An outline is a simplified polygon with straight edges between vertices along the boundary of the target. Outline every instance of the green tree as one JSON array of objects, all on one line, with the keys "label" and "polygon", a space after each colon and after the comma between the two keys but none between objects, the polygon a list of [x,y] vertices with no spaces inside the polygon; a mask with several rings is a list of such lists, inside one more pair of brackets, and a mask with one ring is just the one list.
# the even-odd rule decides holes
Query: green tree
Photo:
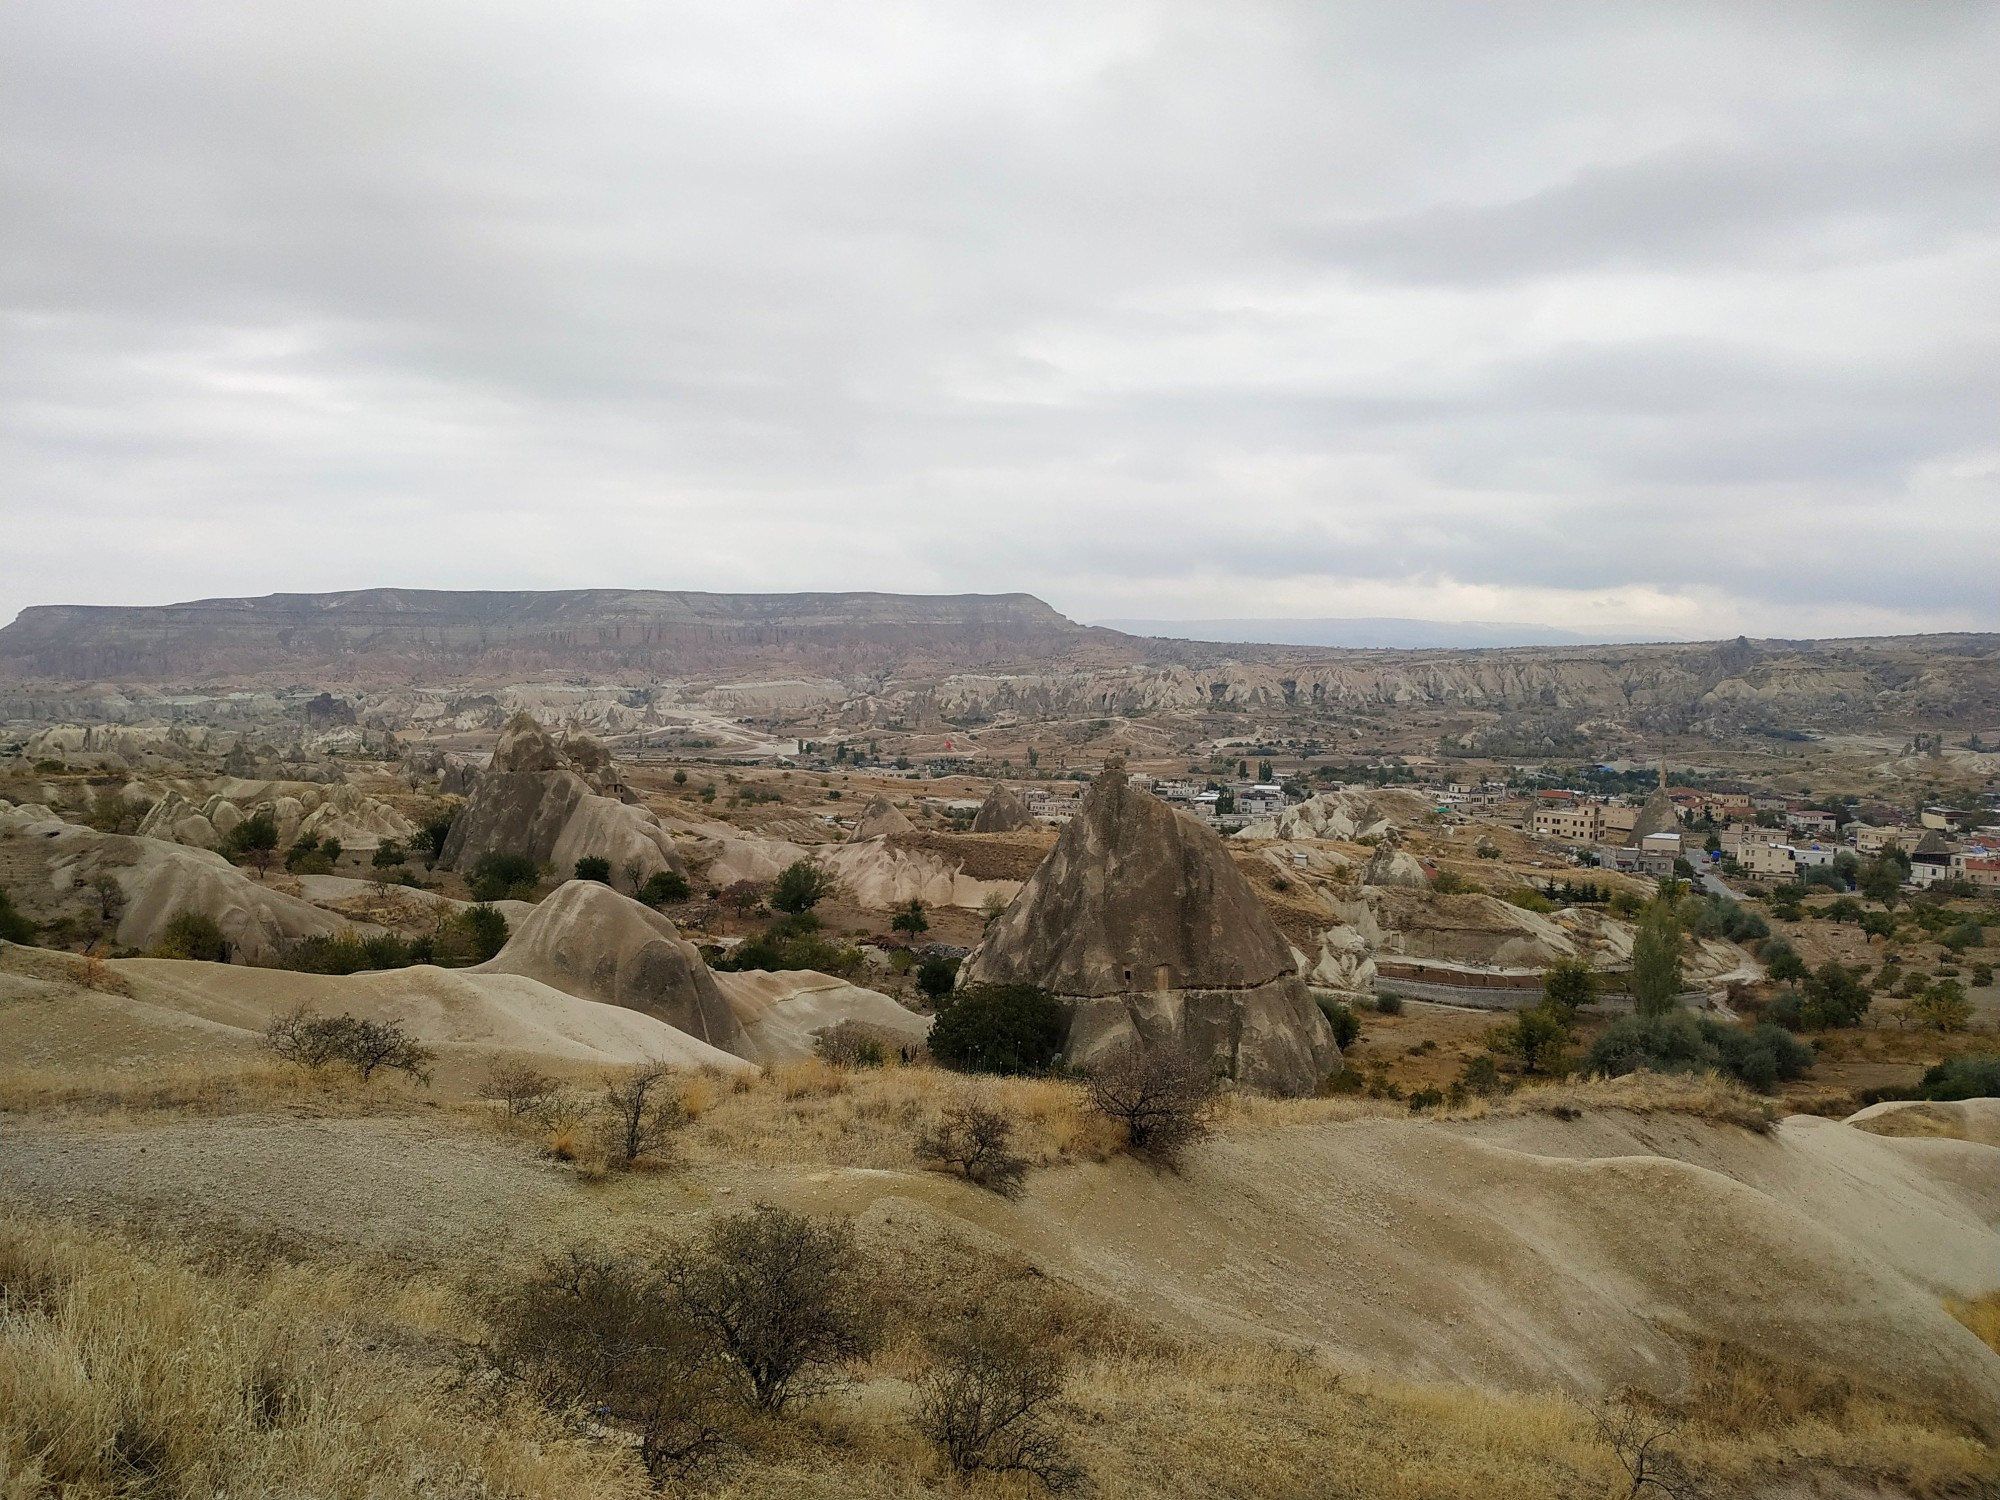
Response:
[{"label": "green tree", "polygon": [[955,984],[960,960],[935,954],[922,960],[917,969],[916,981],[919,991],[934,1002],[950,995]]},{"label": "green tree", "polygon": [[25,945],[32,944],[36,933],[35,924],[17,910],[12,904],[4,888],[0,888],[0,940]]},{"label": "green tree", "polygon": [[386,870],[404,865],[407,860],[407,850],[396,840],[383,840],[374,851],[371,860],[372,867],[378,870]]},{"label": "green tree", "polygon": [[1683,988],[1682,934],[1672,903],[1662,898],[1650,904],[1641,915],[1633,946],[1631,984],[1638,1014],[1651,1017],[1664,1014],[1678,1007],[1678,997]]},{"label": "green tree", "polygon": [[1258,782],[1267,784],[1274,780],[1272,763],[1268,760],[1260,760],[1258,768]]},{"label": "green tree", "polygon": [[1597,993],[1598,979],[1596,971],[1586,959],[1559,959],[1545,970],[1543,982],[1544,1003],[1566,1017],[1573,1017],[1579,1009],[1592,1003]]},{"label": "green tree", "polygon": [[574,876],[576,880],[593,882],[611,885],[611,869],[608,859],[595,856],[588,856],[577,859],[574,866]]},{"label": "green tree", "polygon": [[686,770],[677,768],[673,774],[672,780],[676,786],[685,786],[688,780]]},{"label": "green tree", "polygon": [[432,811],[422,818],[411,841],[411,847],[422,855],[427,868],[434,868],[437,859],[442,855],[444,847],[457,816],[457,808],[447,806]]},{"label": "green tree", "polygon": [[1804,998],[1800,1008],[1800,1023],[1809,1029],[1827,1029],[1857,1025],[1872,1003],[1872,997],[1849,970],[1830,960],[1808,976],[1801,987]]},{"label": "green tree", "polygon": [[837,890],[837,880],[833,873],[811,859],[801,859],[784,868],[777,877],[769,897],[769,904],[777,911],[796,914],[810,910],[822,900],[830,898]]},{"label": "green tree", "polygon": [[1519,1058],[1525,1071],[1531,1074],[1558,1071],[1571,1034],[1568,1014],[1558,1007],[1546,1001],[1520,1011],[1513,1021],[1494,1027],[1488,1037],[1489,1049]]},{"label": "green tree", "polygon": [[1067,1019],[1061,1006],[1048,991],[1033,986],[1009,984],[970,984],[958,990],[934,1022],[927,1042],[933,1057],[942,1065],[959,1071],[1015,1074],[1044,1072],[1055,1063],[1067,1036]]},{"label": "green tree", "polygon": [[898,911],[891,923],[892,930],[914,936],[920,935],[928,930],[929,926],[923,902],[913,897],[906,906]]},{"label": "green tree", "polygon": [[1771,979],[1783,982],[1799,982],[1807,976],[1808,968],[1792,944],[1781,938],[1769,940],[1762,945],[1759,955]]},{"label": "green tree", "polygon": [[1972,1018],[1972,1008],[1962,985],[1955,979],[1946,978],[1932,982],[1922,995],[1908,1004],[1907,1013],[1911,1020],[1944,1032],[1953,1032],[1965,1029]]},{"label": "green tree", "polygon": [[268,868],[278,844],[278,829],[274,814],[264,809],[238,823],[223,840],[222,852],[233,861],[248,863],[258,870],[260,879]]}]

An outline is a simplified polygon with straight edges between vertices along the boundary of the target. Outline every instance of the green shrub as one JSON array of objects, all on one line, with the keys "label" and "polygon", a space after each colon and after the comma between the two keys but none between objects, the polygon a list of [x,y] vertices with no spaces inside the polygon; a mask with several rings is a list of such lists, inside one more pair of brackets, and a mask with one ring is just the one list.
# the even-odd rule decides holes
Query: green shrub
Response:
[{"label": "green shrub", "polygon": [[225,835],[219,847],[219,851],[234,862],[249,863],[260,871],[267,867],[278,843],[278,828],[274,815],[265,809],[240,822]]},{"label": "green shrub", "polygon": [[498,955],[510,936],[509,927],[504,915],[488,904],[481,903],[459,911],[446,925],[448,931],[462,935],[474,963],[484,962]]},{"label": "green shrub", "polygon": [[1379,992],[1376,997],[1376,1009],[1378,1013],[1393,1016],[1402,1014],[1404,1009],[1404,1001],[1401,995],[1390,992]]},{"label": "green shrub", "polygon": [[576,880],[600,883],[607,885],[611,885],[611,868],[608,859],[595,856],[587,856],[576,860],[574,867],[574,876]]},{"label": "green shrub", "polygon": [[484,903],[504,899],[532,900],[536,894],[541,876],[540,868],[533,859],[523,855],[494,852],[481,857],[473,866],[468,885],[474,901]]},{"label": "green shrub", "polygon": [[436,1053],[411,1035],[400,1020],[377,1021],[346,1015],[326,1018],[302,1007],[272,1021],[265,1032],[266,1045],[282,1060],[315,1068],[342,1061],[356,1068],[365,1083],[379,1069],[399,1070],[428,1085]]},{"label": "green shrub", "polygon": [[847,978],[859,971],[862,960],[859,948],[832,943],[819,935],[819,922],[809,913],[796,913],[780,919],[761,932],[739,943],[728,955],[714,962],[711,967],[726,971],[762,970],[766,971],[813,970]]},{"label": "green shrub", "polygon": [[1520,887],[1508,893],[1504,899],[1510,904],[1518,908],[1541,914],[1549,914],[1557,909],[1555,902],[1529,887]]},{"label": "green shrub", "polygon": [[1010,1074],[1041,1073],[1053,1066],[1060,1054],[1067,1034],[1067,1016],[1049,991],[1025,984],[974,984],[958,989],[932,1025],[928,1044],[932,1055],[941,1065],[961,1071]]},{"label": "green shrub", "polygon": [[1929,1068],[1920,1081],[1920,1098],[1947,1101],[2000,1096],[2000,1057],[1958,1057]]},{"label": "green shrub", "polygon": [[1527,1074],[1561,1072],[1564,1053],[1571,1038],[1570,1013],[1545,1001],[1522,1010],[1510,1021],[1492,1028],[1487,1037],[1488,1049],[1518,1058]]},{"label": "green shrub", "polygon": [[1961,954],[1968,948],[1983,947],[1985,940],[1983,930],[1977,922],[1967,920],[1959,923],[1944,933],[1939,939],[1941,944],[1955,954]]},{"label": "green shrub", "polygon": [[919,991],[934,1001],[940,1000],[952,993],[961,960],[940,955],[932,955],[921,960],[916,973],[916,981]]},{"label": "green shrub", "polygon": [[1483,885],[1451,870],[1440,870],[1432,881],[1431,890],[1438,895],[1479,894],[1484,892]]},{"label": "green shrub", "polygon": [[393,840],[384,840],[378,845],[371,858],[371,866],[378,870],[388,870],[404,865],[408,858],[408,852],[400,842]]},{"label": "green shrub", "polygon": [[308,835],[295,842],[285,855],[284,866],[288,872],[301,875],[332,873],[334,860],[340,851],[337,841],[329,841],[333,852],[329,854],[318,838]]},{"label": "green shrub", "polygon": [[1991,964],[1983,963],[1976,963],[1971,966],[1970,974],[1972,986],[1977,987],[1988,987],[1994,983],[1994,969]]},{"label": "green shrub", "polygon": [[12,904],[4,888],[0,888],[0,940],[25,945],[33,943],[36,933],[35,924],[17,910]]},{"label": "green shrub", "polygon": [[1697,936],[1743,942],[1769,937],[1769,925],[1761,915],[1747,910],[1736,901],[1718,892],[1712,892],[1699,905],[1690,927]]},{"label": "green shrub", "polygon": [[177,913],[167,922],[153,956],[187,960],[226,963],[230,960],[230,946],[216,922],[205,914],[188,910]]},{"label": "green shrub", "polygon": [[637,894],[637,899],[648,906],[656,908],[666,904],[685,902],[690,898],[691,888],[686,877],[675,870],[660,870],[649,876]]},{"label": "green shrub", "polygon": [[1358,1017],[1349,1005],[1326,996],[1315,996],[1316,1003],[1330,1025],[1337,1045],[1344,1049],[1351,1045],[1360,1035],[1361,1025]]},{"label": "green shrub", "polygon": [[913,898],[893,917],[891,925],[893,931],[906,933],[914,937],[928,930],[929,926],[924,906],[921,900]]},{"label": "green shrub", "polygon": [[1584,1066],[1589,1071],[1615,1077],[1643,1069],[1661,1073],[1717,1071],[1759,1090],[1768,1090],[1776,1082],[1796,1078],[1813,1065],[1813,1050],[1778,1026],[1764,1023],[1745,1029],[1682,1010],[1659,1015],[1622,1017],[1599,1036],[1586,1055]]}]

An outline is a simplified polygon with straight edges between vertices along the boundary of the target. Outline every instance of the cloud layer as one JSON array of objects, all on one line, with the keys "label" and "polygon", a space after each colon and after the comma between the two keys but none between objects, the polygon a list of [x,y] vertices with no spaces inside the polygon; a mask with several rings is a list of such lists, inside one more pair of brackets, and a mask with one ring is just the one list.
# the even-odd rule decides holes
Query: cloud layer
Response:
[{"label": "cloud layer", "polygon": [[1562,5],[863,4],[227,5],[28,0],[0,15],[0,619],[34,601],[126,602],[363,585],[1033,590],[1076,617],[1369,616],[1528,620],[1622,635],[1833,634],[2000,625],[2000,9],[1984,4]]}]

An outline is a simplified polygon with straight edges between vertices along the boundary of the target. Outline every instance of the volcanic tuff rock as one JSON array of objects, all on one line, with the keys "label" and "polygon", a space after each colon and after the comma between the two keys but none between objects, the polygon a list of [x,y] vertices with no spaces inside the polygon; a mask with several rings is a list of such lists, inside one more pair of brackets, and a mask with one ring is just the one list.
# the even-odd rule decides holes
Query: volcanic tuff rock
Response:
[{"label": "volcanic tuff rock", "polygon": [[472,972],[519,974],[580,998],[642,1011],[711,1046],[736,1052],[740,1026],[700,955],[665,916],[597,881],[570,880],[534,907],[497,956]]},{"label": "volcanic tuff rock", "polygon": [[856,842],[888,835],[914,831],[914,826],[907,817],[884,796],[877,796],[868,805],[850,836],[850,841]]},{"label": "volcanic tuff rock", "polygon": [[522,714],[509,723],[486,770],[477,776],[467,802],[452,828],[438,862],[447,869],[468,870],[488,853],[523,855],[565,874],[584,857],[604,857],[616,873],[636,864],[642,877],[661,870],[686,871],[667,831],[649,810],[598,794],[539,723]]},{"label": "volcanic tuff rock", "polygon": [[970,830],[975,833],[1009,832],[1035,826],[1035,820],[1024,802],[1002,783],[995,782],[974,819]]},{"label": "volcanic tuff rock", "polygon": [[1402,848],[1398,839],[1391,833],[1379,844],[1363,872],[1362,885],[1427,890],[1431,880],[1420,860]]},{"label": "volcanic tuff rock", "polygon": [[1134,785],[1115,764],[1095,781],[1080,813],[1067,825],[1052,852],[965,962],[960,982],[1026,983],[1047,989],[1063,1000],[1072,1018],[1066,1051],[1071,1061],[1084,1065],[1122,1046],[1179,1043],[1214,1058],[1245,1086],[1285,1094],[1306,1094],[1340,1065],[1338,1047],[1296,968],[1294,956],[1215,834]]}]

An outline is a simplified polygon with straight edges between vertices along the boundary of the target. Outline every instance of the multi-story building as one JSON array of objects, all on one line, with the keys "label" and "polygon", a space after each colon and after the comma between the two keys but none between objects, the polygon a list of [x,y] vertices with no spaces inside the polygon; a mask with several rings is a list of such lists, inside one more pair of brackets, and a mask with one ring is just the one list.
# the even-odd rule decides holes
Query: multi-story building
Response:
[{"label": "multi-story building", "polygon": [[1798,866],[1796,849],[1791,845],[1765,841],[1751,841],[1743,844],[1737,858],[1746,872],[1755,875],[1789,876],[1795,873]]}]

